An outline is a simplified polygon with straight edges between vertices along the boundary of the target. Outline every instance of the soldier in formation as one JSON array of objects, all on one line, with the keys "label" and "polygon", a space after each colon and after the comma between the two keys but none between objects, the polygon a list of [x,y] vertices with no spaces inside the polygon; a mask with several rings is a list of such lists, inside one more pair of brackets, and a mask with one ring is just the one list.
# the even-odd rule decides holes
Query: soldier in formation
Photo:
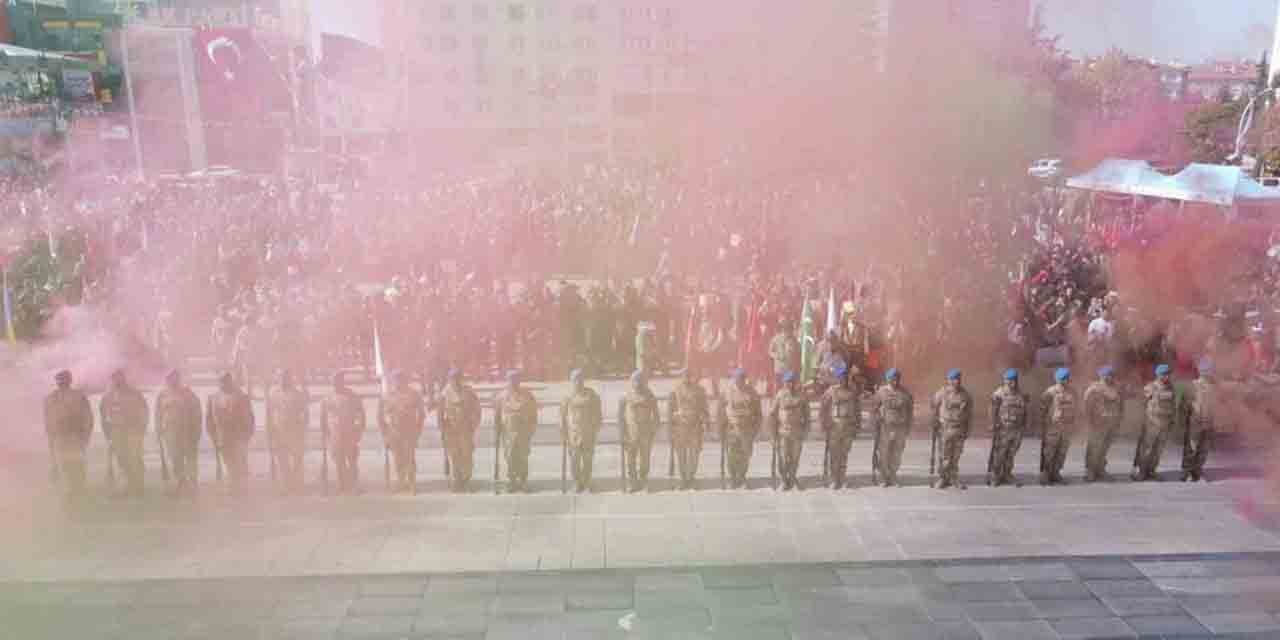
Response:
[{"label": "soldier in formation", "polygon": [[166,375],[164,388],[159,392],[154,405],[154,426],[160,440],[167,450],[167,455],[175,480],[174,493],[193,495],[198,491],[198,448],[202,430],[201,402],[191,388],[183,383],[180,372],[174,370]]},{"label": "soldier in formation", "polygon": [[959,461],[971,426],[973,403],[972,396],[962,383],[961,370],[953,369],[948,372],[946,385],[935,394],[932,400],[933,429],[935,442],[940,441],[940,457],[937,464],[939,477],[936,484],[939,489],[955,487],[965,490],[966,486],[959,480],[958,469]]},{"label": "soldier in formation", "polygon": [[320,427],[324,443],[332,442],[332,449],[337,475],[338,493],[354,495],[358,492],[360,441],[366,428],[366,417],[363,401],[347,386],[344,372],[338,372],[332,377],[333,395],[325,399],[320,408]]},{"label": "soldier in formation", "polygon": [[1151,480],[1159,480],[1157,472],[1165,440],[1168,434],[1174,427],[1182,412],[1179,398],[1171,380],[1171,368],[1166,364],[1160,364],[1155,367],[1156,380],[1148,384],[1144,390],[1144,420],[1135,457],[1132,479],[1136,481]]},{"label": "soldier in formation", "polygon": [[[680,381],[670,395],[667,406],[668,413],[667,419],[679,476],[679,488],[683,490],[692,489],[695,484],[706,427],[710,421],[709,404],[706,392],[697,381],[695,370],[690,367],[683,372]],[[724,437],[722,432],[721,439],[723,457]]]},{"label": "soldier in formation", "polygon": [[1070,371],[1066,368],[1058,368],[1055,373],[1055,384],[1046,389],[1041,398],[1042,441],[1040,483],[1044,485],[1057,484],[1066,484],[1061,473],[1073,437],[1077,427],[1077,400],[1075,391],[1070,387]]},{"label": "soldier in formation", "polygon": [[451,369],[448,375],[447,382],[437,402],[438,418],[450,470],[450,487],[453,492],[466,492],[473,474],[475,435],[481,421],[481,408],[476,393],[464,380],[460,369]]},{"label": "soldier in formation", "polygon": [[906,442],[913,422],[914,402],[912,395],[902,386],[899,369],[891,368],[885,375],[885,383],[876,392],[877,417],[879,430],[876,455],[879,467],[872,472],[879,472],[882,486],[887,487],[898,486],[897,476]]},{"label": "soldier in formation", "polygon": [[51,475],[63,484],[66,498],[75,500],[84,496],[86,487],[86,464],[85,455],[93,429],[93,414],[88,398],[80,390],[72,388],[72,373],[63,369],[55,375],[55,389],[46,398],[44,404],[44,416],[45,428],[52,459]]},{"label": "soldier in formation", "polygon": [[255,420],[250,397],[238,387],[230,373],[224,373],[219,380],[219,389],[206,400],[206,427],[221,463],[225,463],[230,480],[233,494],[241,496],[246,494],[249,474],[248,461],[248,445],[255,429]]},{"label": "soldier in formation", "polygon": [[282,479],[282,487],[285,492],[301,491],[304,483],[303,455],[305,450],[305,439],[309,418],[309,399],[305,391],[298,386],[291,371],[287,370],[280,371],[277,387],[268,394],[266,405],[267,435],[269,439],[273,467]]},{"label": "soldier in formation", "polygon": [[400,373],[394,372],[388,376],[388,391],[380,400],[378,411],[378,424],[386,446],[394,460],[395,470],[395,491],[416,495],[417,489],[416,449],[425,421],[425,409],[422,396],[405,384]]},{"label": "soldier in formation", "polygon": [[987,484],[994,486],[1009,484],[1019,486],[1013,474],[1014,460],[1026,430],[1029,414],[1030,399],[1019,387],[1019,372],[1015,369],[1008,369],[1004,375],[1004,384],[993,393],[991,414],[992,418],[992,446],[990,451],[987,472]]},{"label": "soldier in formation", "polygon": [[577,493],[583,493],[591,490],[591,485],[595,443],[603,418],[600,396],[593,390],[585,386],[584,372],[579,369],[573,371],[570,376],[573,392],[561,403],[561,428],[562,440],[566,453]]},{"label": "soldier in formation", "polygon": [[1086,469],[1085,482],[1107,481],[1109,477],[1106,471],[1108,453],[1115,436],[1119,431],[1123,418],[1124,396],[1121,390],[1115,383],[1113,366],[1107,365],[1098,369],[1098,380],[1089,386],[1084,395],[1083,404],[1084,415],[1089,431],[1085,460]]},{"label": "soldier in formation", "polygon": [[837,490],[843,489],[847,481],[847,464],[851,446],[861,427],[861,404],[860,391],[852,382],[853,378],[847,365],[839,364],[832,369],[832,375],[836,383],[825,391],[820,401],[820,421],[827,437],[827,463],[830,488]]},{"label": "soldier in formation", "polygon": [[647,489],[653,442],[660,424],[660,416],[657,399],[648,386],[646,373],[638,369],[631,376],[631,389],[619,400],[617,417],[625,456],[625,471],[626,485],[623,490],[638,492]]},{"label": "soldier in formation", "polygon": [[778,475],[782,478],[783,490],[802,489],[797,473],[804,440],[809,430],[811,418],[808,395],[799,387],[798,376],[793,372],[789,371],[783,374],[783,387],[778,391],[770,405],[769,418],[773,428]]},{"label": "soldier in formation", "polygon": [[538,404],[532,393],[521,386],[521,374],[516,371],[509,371],[507,375],[507,386],[498,396],[495,409],[495,427],[505,455],[508,488],[509,492],[528,492],[528,469],[531,441],[537,426],[538,416]]},{"label": "soldier in formation", "polygon": [[756,437],[759,433],[763,416],[759,395],[747,382],[745,371],[737,368],[733,373],[733,383],[720,401],[722,405],[719,414],[719,429],[724,440],[730,488],[745,488],[747,484],[747,475]]},{"label": "soldier in formation", "polygon": [[1198,378],[1192,383],[1190,397],[1187,403],[1187,414],[1182,465],[1182,481],[1204,481],[1203,469],[1212,444],[1216,428],[1218,391],[1214,378],[1213,362],[1206,357],[1198,363]]},{"label": "soldier in formation", "polygon": [[123,370],[112,372],[110,389],[103,396],[99,405],[101,428],[108,443],[111,456],[108,462],[108,472],[111,477],[112,461],[123,471],[126,481],[126,494],[132,497],[142,497],[144,481],[143,446],[149,418],[147,402],[143,394],[129,383]]}]

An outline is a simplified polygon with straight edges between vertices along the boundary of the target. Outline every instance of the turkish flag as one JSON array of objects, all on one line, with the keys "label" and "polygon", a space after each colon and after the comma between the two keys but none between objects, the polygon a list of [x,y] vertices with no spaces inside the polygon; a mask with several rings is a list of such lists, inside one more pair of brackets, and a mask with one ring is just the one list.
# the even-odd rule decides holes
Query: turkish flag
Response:
[{"label": "turkish flag", "polygon": [[193,40],[195,63],[202,115],[206,125],[206,145],[210,163],[252,170],[268,170],[273,167],[283,144],[283,131],[267,116],[272,113],[291,111],[286,75],[275,67],[267,52],[256,42],[249,28],[216,28],[197,31]]}]

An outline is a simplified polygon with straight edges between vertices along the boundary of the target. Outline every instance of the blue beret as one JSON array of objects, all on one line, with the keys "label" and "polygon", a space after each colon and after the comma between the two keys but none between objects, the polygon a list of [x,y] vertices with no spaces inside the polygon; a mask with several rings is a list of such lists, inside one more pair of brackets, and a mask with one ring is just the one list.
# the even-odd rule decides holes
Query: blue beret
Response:
[{"label": "blue beret", "polygon": [[790,383],[796,380],[796,374],[791,371],[785,371],[782,376],[782,381],[785,383]]},{"label": "blue beret", "polygon": [[746,373],[745,369],[741,368],[735,368],[731,373],[731,378],[734,380],[738,380],[742,379],[746,377]]},{"label": "blue beret", "polygon": [[961,370],[957,369],[950,369],[945,376],[949,380],[957,380],[961,378]]},{"label": "blue beret", "polygon": [[507,371],[506,378],[509,382],[517,381],[521,379],[521,371],[514,369]]},{"label": "blue beret", "polygon": [[901,374],[897,368],[891,368],[886,372],[885,377],[886,380],[895,380],[899,379]]},{"label": "blue beret", "polygon": [[1098,377],[1112,377],[1114,374],[1114,368],[1110,365],[1104,365],[1097,370]]},{"label": "blue beret", "polygon": [[633,372],[630,379],[634,382],[643,382],[646,378],[646,373],[642,370],[638,369]]},{"label": "blue beret", "polygon": [[458,368],[450,368],[447,375],[448,378],[451,379],[459,377],[461,374],[461,370]]},{"label": "blue beret", "polygon": [[1004,379],[1008,381],[1019,380],[1019,374],[1018,370],[1014,368],[1010,368],[1005,371],[1004,375]]},{"label": "blue beret", "polygon": [[832,367],[832,374],[835,378],[839,379],[843,379],[847,376],[849,371],[847,366],[842,364],[838,364]]},{"label": "blue beret", "polygon": [[1055,378],[1058,382],[1062,382],[1066,381],[1070,379],[1070,373],[1069,369],[1065,368],[1058,368],[1055,373]]},{"label": "blue beret", "polygon": [[582,369],[576,369],[571,371],[569,377],[571,381],[578,381],[582,379],[584,374]]},{"label": "blue beret", "polygon": [[1155,367],[1155,376],[1165,376],[1171,374],[1171,369],[1169,365],[1165,364],[1160,364]]},{"label": "blue beret", "polygon": [[1211,358],[1206,356],[1201,359],[1198,364],[1198,370],[1204,374],[1211,374],[1214,370],[1214,366]]}]

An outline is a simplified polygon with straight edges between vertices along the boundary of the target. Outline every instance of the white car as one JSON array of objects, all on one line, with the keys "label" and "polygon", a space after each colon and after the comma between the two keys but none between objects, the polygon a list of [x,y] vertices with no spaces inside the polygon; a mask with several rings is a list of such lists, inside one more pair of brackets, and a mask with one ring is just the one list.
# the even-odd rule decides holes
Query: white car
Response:
[{"label": "white car", "polygon": [[1040,179],[1052,179],[1061,175],[1062,171],[1062,160],[1057,158],[1046,158],[1035,161],[1028,169],[1027,172],[1028,176]]}]

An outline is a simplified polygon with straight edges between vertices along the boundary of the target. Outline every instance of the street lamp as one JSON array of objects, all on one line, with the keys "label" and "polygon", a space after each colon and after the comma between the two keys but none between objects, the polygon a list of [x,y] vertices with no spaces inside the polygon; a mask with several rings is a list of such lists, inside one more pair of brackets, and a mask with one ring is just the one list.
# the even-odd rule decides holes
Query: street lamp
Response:
[{"label": "street lamp", "polygon": [[1258,99],[1273,94],[1280,95],[1280,87],[1263,90],[1257,93],[1247,104],[1241,115],[1240,121],[1238,125],[1234,151],[1227,159],[1229,161],[1234,161],[1242,156],[1247,134],[1252,125],[1253,121],[1255,106]]}]

